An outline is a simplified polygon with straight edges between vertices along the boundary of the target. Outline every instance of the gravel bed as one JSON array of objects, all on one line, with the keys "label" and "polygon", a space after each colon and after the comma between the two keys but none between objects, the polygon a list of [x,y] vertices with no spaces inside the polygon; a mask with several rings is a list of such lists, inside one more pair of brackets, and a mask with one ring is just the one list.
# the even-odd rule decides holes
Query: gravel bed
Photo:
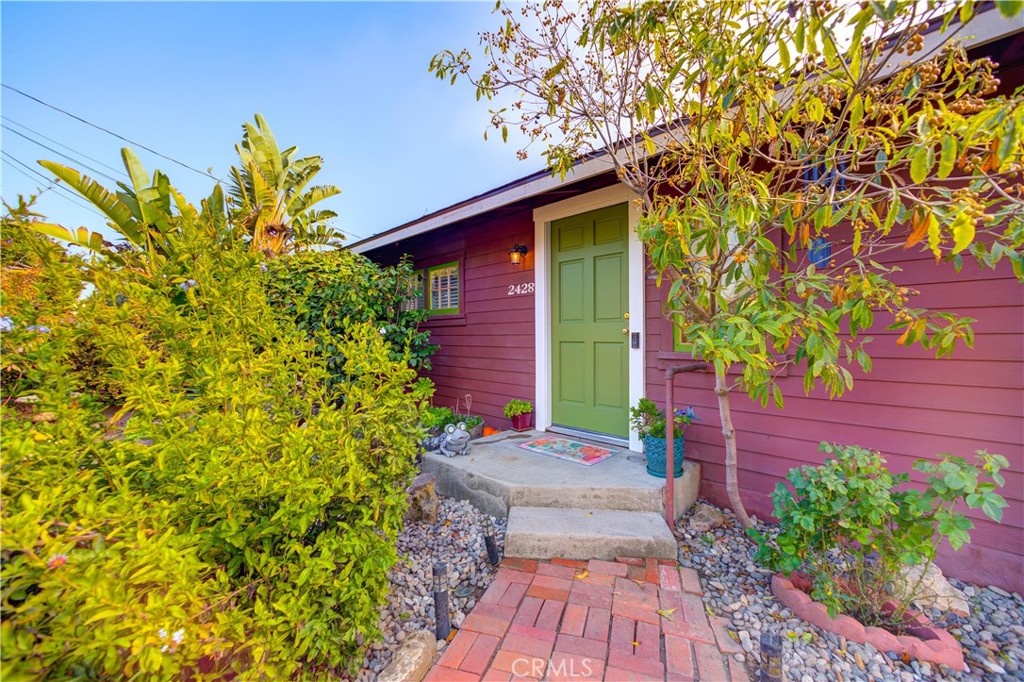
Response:
[{"label": "gravel bed", "polygon": [[[951,579],[952,583],[966,593],[971,603],[971,617],[965,618],[933,611],[928,614],[933,621],[946,627],[963,644],[968,670],[964,672],[914,660],[907,664],[893,654],[882,654],[870,645],[851,642],[794,617],[794,613],[773,597],[770,587],[772,573],[761,568],[752,561],[754,546],[729,510],[722,510],[726,517],[727,525],[703,533],[688,531],[688,517],[680,520],[676,530],[681,565],[698,569],[705,592],[704,601],[712,611],[731,620],[731,627],[747,654],[745,658],[753,667],[759,655],[759,642],[762,631],[773,631],[783,639],[786,679],[792,682],[815,682],[819,680],[871,680],[875,682],[956,681],[1024,680],[1024,597],[994,588],[982,588]],[[758,530],[771,532],[773,527],[761,523]]]},{"label": "gravel bed", "polygon": [[[448,565],[449,593],[453,625],[459,625],[495,577],[497,568],[488,563],[483,531],[485,516],[469,503],[439,496],[440,506],[437,523],[408,523],[396,542],[400,558],[389,574],[391,588],[387,605],[381,609],[380,627],[384,635],[384,641],[371,645],[357,678],[361,682],[372,682],[391,659],[394,652],[409,633],[424,629],[433,632],[435,623],[432,590],[432,567],[435,562],[442,561]],[[494,524],[499,554],[504,550],[505,519],[489,517]],[[459,587],[470,593],[462,597],[454,593]]]}]

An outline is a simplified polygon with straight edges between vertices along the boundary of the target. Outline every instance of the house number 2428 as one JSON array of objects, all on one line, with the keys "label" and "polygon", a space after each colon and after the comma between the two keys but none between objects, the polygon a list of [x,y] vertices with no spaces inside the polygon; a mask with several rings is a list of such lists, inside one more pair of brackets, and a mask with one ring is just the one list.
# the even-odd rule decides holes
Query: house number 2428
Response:
[{"label": "house number 2428", "polygon": [[508,296],[531,294],[535,293],[535,283],[531,282],[515,285],[508,285]]}]

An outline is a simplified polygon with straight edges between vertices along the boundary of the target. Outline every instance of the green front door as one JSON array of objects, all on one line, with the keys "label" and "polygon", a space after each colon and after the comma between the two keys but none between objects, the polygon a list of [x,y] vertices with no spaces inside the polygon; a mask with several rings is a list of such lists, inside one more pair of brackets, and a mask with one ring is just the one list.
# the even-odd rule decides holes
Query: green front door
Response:
[{"label": "green front door", "polygon": [[552,222],[552,422],[558,425],[628,438],[628,281],[627,277],[628,219],[627,205],[623,204]]}]

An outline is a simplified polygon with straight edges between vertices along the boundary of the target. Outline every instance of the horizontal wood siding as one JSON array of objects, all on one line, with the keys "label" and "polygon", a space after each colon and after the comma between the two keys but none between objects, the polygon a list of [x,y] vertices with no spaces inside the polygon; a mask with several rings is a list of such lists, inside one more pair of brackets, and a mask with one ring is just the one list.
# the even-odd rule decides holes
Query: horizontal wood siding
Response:
[{"label": "horizontal wood siding", "polygon": [[[884,260],[901,266],[898,281],[921,292],[912,305],[954,312],[977,319],[975,349],[959,348],[950,359],[937,359],[918,347],[907,349],[894,344],[899,333],[884,329],[891,319],[878,314],[869,349],[874,361],[872,373],[854,372],[854,390],[833,401],[820,389],[804,395],[802,368],[793,368],[779,381],[785,397],[785,409],[762,408],[737,391],[731,397],[739,451],[739,483],[749,512],[765,518],[771,515],[770,492],[792,467],[825,461],[817,446],[822,441],[856,444],[881,451],[894,471],[910,471],[914,459],[949,453],[971,458],[977,449],[1004,454],[1011,464],[1002,493],[1009,503],[1001,525],[992,522],[978,510],[966,510],[976,525],[972,533],[972,545],[956,553],[944,544],[940,564],[947,571],[976,582],[997,584],[1024,593],[1024,574],[1019,570],[1024,558],[1024,288],[1016,282],[1007,263],[992,272],[968,263],[959,275],[947,264],[936,265],[931,255],[902,250],[886,254]],[[724,445],[711,374],[682,374],[675,379],[675,405],[692,405],[704,421],[690,428],[686,436],[686,457],[703,462],[702,494],[724,505]],[[664,367],[686,361],[682,355],[673,356],[662,314],[662,292],[651,282],[646,291],[648,342],[646,394],[661,404],[664,400]]]},{"label": "horizontal wood siding", "polygon": [[[395,263],[404,253],[412,256],[416,268],[457,260],[462,262],[461,312],[459,316],[430,318],[424,325],[439,348],[431,360],[433,367],[427,374],[436,386],[434,405],[465,409],[465,395],[472,395],[472,413],[483,416],[488,424],[498,428],[509,428],[511,424],[503,415],[504,404],[513,398],[535,400],[534,306],[535,294],[508,295],[509,286],[534,282],[533,220],[531,210],[523,210],[508,217],[442,229],[368,255],[378,262]],[[530,249],[521,266],[511,265],[509,252],[516,242]]]}]

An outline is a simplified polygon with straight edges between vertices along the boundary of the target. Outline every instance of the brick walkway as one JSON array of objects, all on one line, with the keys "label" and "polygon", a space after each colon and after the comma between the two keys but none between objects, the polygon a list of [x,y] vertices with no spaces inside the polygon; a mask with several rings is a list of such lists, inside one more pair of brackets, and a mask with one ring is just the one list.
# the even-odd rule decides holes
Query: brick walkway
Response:
[{"label": "brick walkway", "polygon": [[542,679],[571,681],[604,680],[610,682],[643,681],[750,682],[745,668],[733,655],[743,651],[724,629],[725,620],[708,616],[702,601],[698,573],[665,560],[623,559],[613,562],[593,560],[589,562],[556,559],[546,562],[505,558],[496,577],[425,680],[435,682]]}]

